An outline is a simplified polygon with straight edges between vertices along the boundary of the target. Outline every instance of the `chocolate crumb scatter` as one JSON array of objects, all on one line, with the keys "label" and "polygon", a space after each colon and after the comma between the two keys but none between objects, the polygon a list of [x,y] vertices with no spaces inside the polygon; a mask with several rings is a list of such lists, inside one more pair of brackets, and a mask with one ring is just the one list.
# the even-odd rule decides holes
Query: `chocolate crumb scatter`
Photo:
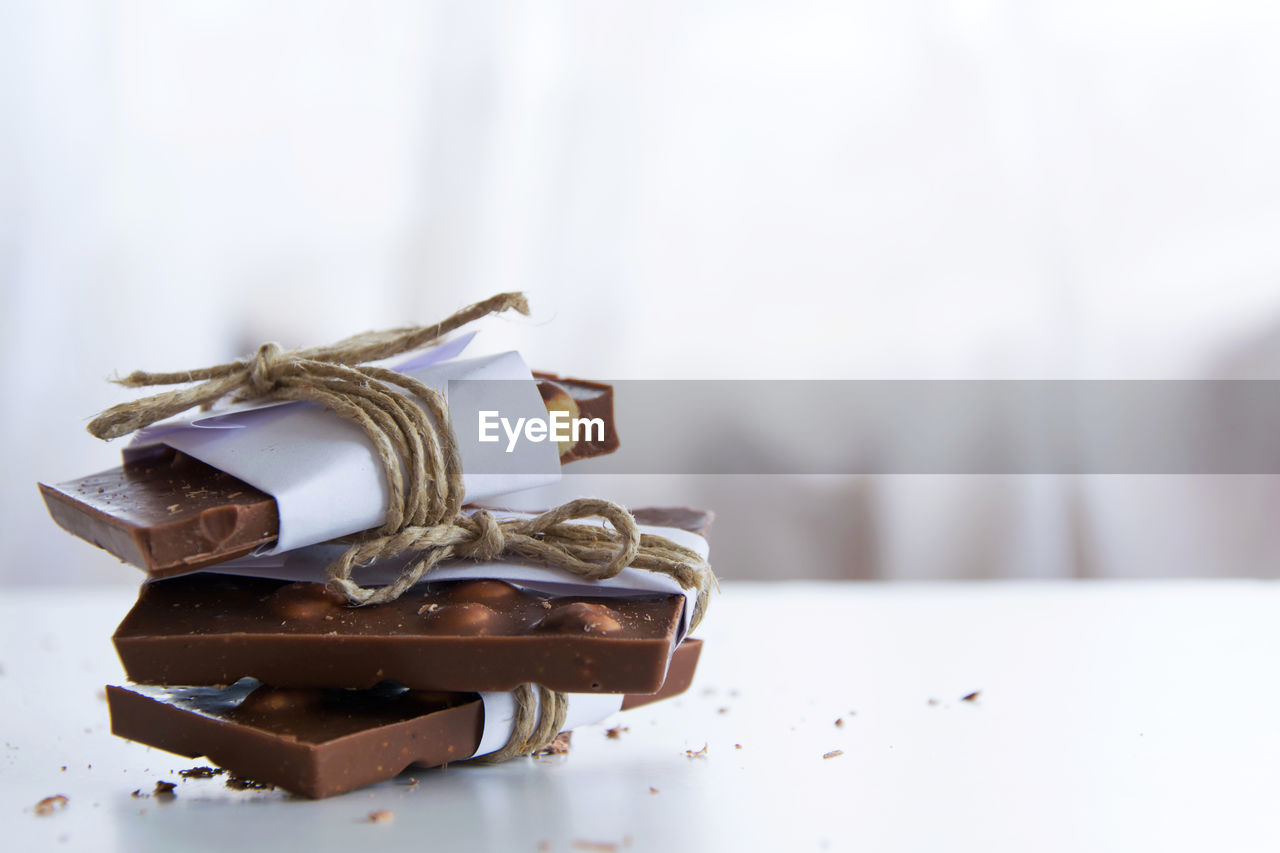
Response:
[{"label": "chocolate crumb scatter", "polygon": [[843,750],[837,749],[826,753],[822,756],[824,760],[833,758],[841,756],[844,754]]},{"label": "chocolate crumb scatter", "polygon": [[606,730],[606,736],[610,739],[619,739],[622,733],[629,731],[629,727],[623,726],[617,726]]},{"label": "chocolate crumb scatter", "polygon": [[370,812],[367,817],[368,823],[386,823],[394,820],[394,811],[384,809]]},{"label": "chocolate crumb scatter", "polygon": [[177,774],[186,779],[190,778],[207,779],[220,775],[227,773],[225,769],[208,766],[199,766],[195,767],[179,770]]},{"label": "chocolate crumb scatter", "polygon": [[47,816],[52,814],[56,811],[65,808],[69,801],[67,797],[59,794],[43,798],[35,805],[34,810],[35,814],[41,816]]},{"label": "chocolate crumb scatter", "polygon": [[975,702],[979,697],[981,691],[974,691],[962,697],[961,701],[970,702]]},{"label": "chocolate crumb scatter", "polygon": [[706,757],[708,753],[709,744],[705,744],[700,750],[685,749],[684,754],[689,758],[699,758]]}]

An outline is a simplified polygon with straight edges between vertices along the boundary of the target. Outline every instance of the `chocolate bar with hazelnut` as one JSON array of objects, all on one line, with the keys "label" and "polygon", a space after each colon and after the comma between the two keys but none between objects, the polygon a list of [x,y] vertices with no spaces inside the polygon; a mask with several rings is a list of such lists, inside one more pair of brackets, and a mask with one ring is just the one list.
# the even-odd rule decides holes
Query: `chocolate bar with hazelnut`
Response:
[{"label": "chocolate bar with hazelnut", "polygon": [[[623,597],[546,595],[494,580],[423,582],[388,603],[353,608],[319,583],[305,583],[204,572],[145,584],[137,602],[115,632],[114,643],[129,679],[142,684],[226,685],[248,676],[278,687],[327,687],[366,688],[388,678],[415,689],[453,691],[502,691],[530,681],[564,692],[652,693],[661,687],[678,633],[685,599],[682,595],[658,593]],[[711,514],[689,509],[636,510],[637,521],[680,527],[705,534]]]},{"label": "chocolate bar with hazelnut", "polygon": [[[54,485],[38,484],[51,517],[62,528],[159,578],[179,575],[243,556],[276,540],[280,522],[274,497],[187,455],[159,444],[151,450],[114,469]],[[539,389],[548,412],[565,411],[572,417],[599,418],[605,425],[603,436],[560,445],[561,464],[614,452],[620,446],[614,417],[611,385],[537,373]]]},{"label": "chocolate bar with hazelnut", "polygon": [[[267,687],[249,678],[227,687],[106,687],[113,734],[150,746],[192,758],[204,756],[232,773],[313,798],[323,798],[396,777],[411,766],[436,767],[471,757],[479,746],[484,723],[484,703],[473,693],[444,693],[414,690],[388,683],[364,690]],[[700,640],[688,639],[676,651],[666,680],[653,695],[628,695],[622,702],[622,711],[683,693],[692,681],[701,649]]]}]

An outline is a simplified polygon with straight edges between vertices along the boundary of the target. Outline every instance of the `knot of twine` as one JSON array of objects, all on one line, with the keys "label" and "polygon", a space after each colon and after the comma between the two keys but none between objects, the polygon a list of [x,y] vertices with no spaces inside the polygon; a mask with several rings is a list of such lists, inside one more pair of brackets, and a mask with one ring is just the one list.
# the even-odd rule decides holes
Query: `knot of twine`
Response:
[{"label": "knot of twine", "polygon": [[[365,364],[417,350],[480,318],[513,309],[527,316],[528,304],[521,293],[503,293],[464,308],[438,324],[363,333],[326,346],[284,352],[275,342],[262,345],[252,357],[208,368],[166,373],[135,372],[115,381],[130,388],[182,384],[189,386],[110,407],[87,424],[89,433],[104,440],[120,437],[196,407],[207,409],[228,396],[237,401],[265,399],[317,403],[358,425],[371,441],[382,465],[391,500],[383,526],[351,538],[355,541],[327,570],[327,585],[358,606],[394,601],[442,560],[452,557],[492,560],[507,555],[566,570],[589,580],[610,579],[629,566],[672,576],[683,588],[698,591],[690,628],[701,622],[713,574],[700,555],[662,537],[641,534],[628,510],[607,500],[575,500],[530,519],[496,520],[483,509],[468,516],[460,513],[464,491],[459,454],[443,394],[396,371]],[[517,718],[510,743],[496,754],[499,760],[540,750],[558,733],[567,701],[562,694],[547,690],[539,712],[533,709],[531,686],[517,691]],[[380,588],[363,588],[351,578],[354,568],[411,551],[421,553],[392,583]],[[613,529],[565,522],[594,515],[604,518]]]}]

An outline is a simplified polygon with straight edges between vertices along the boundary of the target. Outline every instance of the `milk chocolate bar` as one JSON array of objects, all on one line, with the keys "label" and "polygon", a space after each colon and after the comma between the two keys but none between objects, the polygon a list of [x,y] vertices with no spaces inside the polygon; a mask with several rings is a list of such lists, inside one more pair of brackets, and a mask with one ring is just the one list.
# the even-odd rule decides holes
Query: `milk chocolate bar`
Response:
[{"label": "milk chocolate bar", "polygon": [[[249,679],[226,687],[106,687],[113,734],[191,758],[203,756],[233,773],[313,798],[328,797],[391,778],[413,765],[431,768],[467,758],[479,747],[484,720],[482,702],[476,694],[417,691],[386,683],[368,690],[292,689],[265,686]],[[656,694],[625,697],[623,710],[685,692],[691,682],[701,649],[700,640],[689,639],[676,650],[667,679]]]},{"label": "milk chocolate bar", "polygon": [[[450,691],[502,691],[532,681],[563,692],[652,693],[662,685],[681,620],[684,596],[668,594],[620,597],[557,597],[520,589],[501,581],[479,580],[421,583],[393,602],[353,609],[319,583],[295,583],[206,572],[148,583],[112,638],[129,679],[141,684],[226,685],[248,676],[274,686],[367,688],[388,679],[415,689]],[[711,514],[691,509],[637,510],[636,520],[705,532]]]},{"label": "milk chocolate bar", "polygon": [[[175,450],[157,445],[153,451],[114,469],[55,485],[38,484],[51,516],[65,530],[158,577],[178,575],[246,555],[274,541],[280,528],[275,498],[242,481]],[[561,464],[613,452],[619,445],[614,417],[612,389],[610,385],[539,374],[538,387],[548,411],[564,410],[572,417],[599,418],[606,424],[602,439],[567,442],[560,446]]]},{"label": "milk chocolate bar", "polygon": [[658,594],[632,598],[556,598],[519,589],[501,581],[480,580],[421,584],[390,603],[354,608],[320,584],[202,573],[149,583],[112,638],[129,679],[144,684],[228,684],[248,675],[275,686],[369,687],[387,678],[419,690],[501,691],[531,680],[565,692],[653,692],[661,686],[684,606],[683,596]]}]

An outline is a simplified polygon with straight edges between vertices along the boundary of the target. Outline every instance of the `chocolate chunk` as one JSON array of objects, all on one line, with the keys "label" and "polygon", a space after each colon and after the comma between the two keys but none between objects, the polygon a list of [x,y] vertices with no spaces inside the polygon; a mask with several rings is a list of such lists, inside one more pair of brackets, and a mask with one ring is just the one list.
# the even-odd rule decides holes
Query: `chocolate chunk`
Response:
[{"label": "chocolate chunk", "polygon": [[[250,778],[314,798],[327,797],[390,778],[412,765],[438,766],[470,757],[479,746],[483,723],[483,705],[475,694],[419,691],[385,683],[369,690],[322,689],[281,691],[247,679],[227,687],[107,687],[113,734],[191,758],[203,756],[240,778]],[[700,640],[691,639],[679,646],[662,690],[652,695],[625,697],[623,710],[679,694],[689,687],[701,648]]]},{"label": "chocolate chunk", "polygon": [[[280,527],[275,498],[240,480],[170,448],[157,445],[152,452],[114,469],[56,485],[38,484],[51,516],[60,527],[158,578],[178,575],[247,555],[260,546],[274,542]],[[613,452],[619,445],[614,418],[611,385],[540,374],[539,388],[548,406],[563,409],[575,408],[581,417],[600,418],[606,426],[601,440],[582,440],[568,448],[561,447],[561,464]]]},{"label": "chocolate chunk", "polygon": [[259,546],[274,541],[280,524],[274,498],[242,481],[172,449],[158,446],[155,452],[118,468],[55,486],[39,484],[48,510],[60,527],[130,563],[147,569],[155,578],[185,573],[205,566],[247,555]]}]

